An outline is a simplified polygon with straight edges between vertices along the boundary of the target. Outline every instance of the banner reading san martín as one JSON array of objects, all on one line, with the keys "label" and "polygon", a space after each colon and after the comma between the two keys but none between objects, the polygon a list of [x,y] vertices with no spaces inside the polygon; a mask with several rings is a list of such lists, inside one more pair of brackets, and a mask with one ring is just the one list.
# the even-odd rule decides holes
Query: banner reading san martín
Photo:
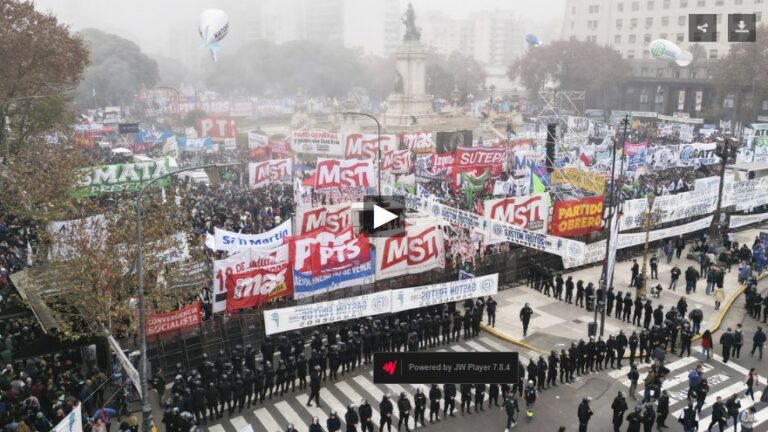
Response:
[{"label": "banner reading san mart\u00edn", "polygon": [[195,303],[180,309],[165,313],[155,314],[148,314],[146,324],[146,332],[148,336],[164,333],[182,328],[199,324],[201,320],[200,304],[196,301]]},{"label": "banner reading san mart\u00edn", "polygon": [[603,204],[603,196],[597,197],[587,197],[576,200],[562,201],[556,201],[554,204],[551,227],[551,233],[556,236],[567,237],[584,235],[599,230],[602,224]]},{"label": "banner reading san mart\u00edn", "polygon": [[[171,158],[166,158],[149,162],[103,165],[95,167],[86,168],[80,171],[79,181],[71,192],[73,196],[83,197],[94,196],[104,193],[123,192],[138,192],[147,181],[164,176],[170,172]],[[156,182],[157,187],[167,187],[170,181],[166,178]]]}]

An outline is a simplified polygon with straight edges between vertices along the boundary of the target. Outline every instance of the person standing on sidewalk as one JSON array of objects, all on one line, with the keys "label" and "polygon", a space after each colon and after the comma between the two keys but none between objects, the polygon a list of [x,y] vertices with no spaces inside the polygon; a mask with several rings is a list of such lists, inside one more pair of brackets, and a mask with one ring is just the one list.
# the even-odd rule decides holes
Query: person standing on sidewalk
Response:
[{"label": "person standing on sidewalk", "polygon": [[721,304],[724,299],[724,289],[718,287],[714,289],[714,293],[713,295],[715,303],[715,309],[713,310],[720,310],[720,308]]},{"label": "person standing on sidewalk", "polygon": [[587,432],[588,423],[593,414],[593,412],[589,405],[590,400],[591,402],[591,397],[585,397],[582,401],[578,407],[577,414],[579,422],[579,432]]},{"label": "person standing on sidewalk", "polygon": [[611,406],[613,413],[613,419],[612,421],[614,432],[619,432],[621,426],[624,418],[624,413],[628,410],[628,406],[623,392],[619,391],[617,396],[614,400]]},{"label": "person standing on sidewalk", "polygon": [[670,401],[669,396],[667,390],[662,390],[661,395],[658,400],[657,413],[657,428],[660,432],[662,428],[666,428],[668,427],[665,423],[669,413],[669,409]]},{"label": "person standing on sidewalk", "polygon": [[731,395],[725,403],[725,405],[728,417],[732,417],[734,426],[735,428],[738,424],[738,418],[741,408],[741,404],[738,399],[738,395],[734,393],[735,394]]},{"label": "person standing on sidewalk", "polygon": [[693,266],[689,266],[685,273],[686,287],[686,295],[696,291],[696,283],[699,278],[699,273]]},{"label": "person standing on sidewalk", "polygon": [[733,333],[734,341],[732,356],[737,359],[741,358],[740,357],[740,351],[743,345],[744,339],[744,334],[742,328],[742,326],[739,322],[736,329]]},{"label": "person standing on sidewalk", "polygon": [[755,416],[756,410],[754,406],[753,406],[743,411],[740,415],[739,418],[742,428],[742,432],[753,432],[753,429],[756,422]]},{"label": "person standing on sidewalk", "polygon": [[686,244],[685,240],[682,235],[680,235],[675,242],[676,256],[677,259],[679,260],[683,251],[685,248],[685,244]]},{"label": "person standing on sidewalk", "polygon": [[690,312],[689,317],[692,323],[692,330],[694,334],[699,334],[701,323],[703,320],[703,312],[697,307]]},{"label": "person standing on sidewalk", "polygon": [[528,328],[533,311],[529,303],[526,303],[524,307],[521,309],[519,317],[523,325],[523,336],[526,337]]},{"label": "person standing on sidewalk", "polygon": [[728,327],[726,332],[721,335],[719,342],[722,346],[722,352],[723,362],[727,363],[730,358],[734,343],[735,338],[730,327]]},{"label": "person standing on sidewalk", "polygon": [[629,286],[633,287],[637,286],[637,279],[639,272],[639,266],[636,259],[633,259],[633,264],[631,268],[631,278]]},{"label": "person standing on sidewalk", "polygon": [[669,264],[671,263],[674,253],[674,246],[671,239],[667,241],[664,247],[664,251],[666,258],[666,263]]},{"label": "person standing on sidewalk", "polygon": [[658,279],[658,266],[659,260],[655,253],[653,254],[649,262],[651,271],[650,274],[651,279]]},{"label": "person standing on sidewalk", "polygon": [[676,289],[677,282],[681,274],[681,270],[677,265],[673,266],[670,272],[671,272],[671,281],[669,287],[670,290],[675,291]]},{"label": "person standing on sidewalk", "polygon": [[566,280],[565,283],[565,287],[566,291],[565,296],[565,302],[572,304],[573,295],[574,287],[574,283],[572,278],[573,277],[569,275]]},{"label": "person standing on sidewalk", "polygon": [[756,349],[759,353],[759,360],[762,360],[763,352],[763,348],[766,341],[766,336],[761,327],[758,326],[756,332],[753,336],[753,346],[751,351],[751,355],[754,356]]}]

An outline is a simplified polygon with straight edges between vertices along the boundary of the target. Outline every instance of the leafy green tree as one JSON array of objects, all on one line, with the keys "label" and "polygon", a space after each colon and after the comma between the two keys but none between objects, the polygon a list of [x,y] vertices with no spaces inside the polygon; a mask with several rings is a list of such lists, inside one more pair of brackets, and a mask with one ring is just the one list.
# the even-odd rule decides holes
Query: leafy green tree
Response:
[{"label": "leafy green tree", "polygon": [[510,66],[508,73],[511,79],[519,79],[528,91],[531,98],[538,100],[537,91],[543,89],[548,82],[556,83],[561,90],[586,91],[586,106],[592,108],[608,108],[620,95],[620,87],[630,71],[629,64],[623,59],[618,51],[606,46],[600,46],[593,42],[588,42],[572,39],[557,41],[541,47],[529,48],[527,52]]},{"label": "leafy green tree", "polygon": [[80,36],[86,41],[90,50],[91,58],[91,65],[86,69],[84,78],[77,89],[76,104],[79,108],[91,108],[109,106],[121,106],[133,103],[135,97],[141,88],[150,88],[156,85],[159,80],[159,74],[157,62],[144,54],[136,44],[124,38],[95,29],[87,29],[80,32]]},{"label": "leafy green tree", "polygon": [[[731,93],[736,95],[735,114],[736,119],[746,122],[755,121],[761,110],[762,101],[768,99],[768,41],[768,26],[762,25],[757,30],[757,43],[731,43],[728,55],[714,62],[710,69],[710,73],[717,89],[721,96]],[[719,105],[720,110],[723,105]]]},{"label": "leafy green tree", "polygon": [[[0,9],[4,24],[0,26],[0,99],[0,151],[4,155],[7,149],[11,157],[29,137],[63,128],[71,124],[72,118],[66,107],[66,102],[79,81],[88,62],[88,51],[81,38],[71,34],[67,26],[58,22],[55,16],[36,11],[32,1],[0,0]],[[6,116],[11,123],[5,124]]]}]

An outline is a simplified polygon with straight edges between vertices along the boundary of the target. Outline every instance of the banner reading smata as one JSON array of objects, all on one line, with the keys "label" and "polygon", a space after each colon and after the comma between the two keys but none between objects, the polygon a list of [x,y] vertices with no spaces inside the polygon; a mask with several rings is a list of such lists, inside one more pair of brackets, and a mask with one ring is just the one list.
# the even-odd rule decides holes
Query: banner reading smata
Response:
[{"label": "banner reading smata", "polygon": [[603,204],[603,196],[597,197],[585,197],[577,200],[561,201],[556,201],[553,207],[553,213],[551,227],[552,234],[559,236],[567,237],[584,235],[599,230],[602,224]]},{"label": "banner reading smata", "polygon": [[[143,185],[149,181],[163,176],[169,173],[172,165],[172,158],[166,158],[149,162],[104,165],[82,169],[79,174],[79,181],[71,192],[73,196],[80,197],[95,196],[104,193],[127,192],[138,192]],[[168,187],[169,179],[165,178],[154,183],[159,187]]]},{"label": "banner reading smata", "polygon": [[552,173],[551,184],[570,184],[583,190],[595,193],[597,195],[604,195],[606,182],[604,177],[598,174],[592,173],[575,168],[569,167],[559,169],[555,169],[553,173]]},{"label": "banner reading smata", "polygon": [[242,249],[252,248],[257,249],[261,249],[272,248],[283,243],[283,239],[292,235],[292,221],[289,219],[271,230],[260,234],[242,234],[229,231],[218,228],[214,228],[215,246],[217,250],[232,252]]},{"label": "banner reading smata", "polygon": [[458,302],[466,299],[496,295],[498,291],[498,273],[484,276],[439,284],[392,290],[392,313],[450,302]]},{"label": "banner reading smata", "polygon": [[148,314],[146,324],[146,332],[148,336],[164,333],[190,326],[198,325],[201,321],[200,303],[196,302],[195,303],[180,309],[165,313],[157,314]]}]

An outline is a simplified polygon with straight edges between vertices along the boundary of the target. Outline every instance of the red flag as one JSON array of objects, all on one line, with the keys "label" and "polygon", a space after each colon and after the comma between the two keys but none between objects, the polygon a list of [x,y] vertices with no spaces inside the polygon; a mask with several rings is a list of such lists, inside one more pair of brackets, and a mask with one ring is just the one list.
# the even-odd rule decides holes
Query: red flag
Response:
[{"label": "red flag", "polygon": [[587,154],[582,153],[579,158],[583,162],[585,166],[591,166],[589,158],[585,155]]},{"label": "red flag", "polygon": [[363,233],[341,244],[336,245],[332,244],[328,245],[323,245],[316,243],[311,246],[311,264],[313,276],[328,274],[346,270],[359,266],[370,261],[370,247],[368,239]]},{"label": "red flag", "polygon": [[292,294],[292,290],[287,280],[288,262],[279,266],[269,266],[250,269],[242,273],[233,274],[227,277],[227,313],[231,313],[237,310],[261,306],[268,301]]}]

